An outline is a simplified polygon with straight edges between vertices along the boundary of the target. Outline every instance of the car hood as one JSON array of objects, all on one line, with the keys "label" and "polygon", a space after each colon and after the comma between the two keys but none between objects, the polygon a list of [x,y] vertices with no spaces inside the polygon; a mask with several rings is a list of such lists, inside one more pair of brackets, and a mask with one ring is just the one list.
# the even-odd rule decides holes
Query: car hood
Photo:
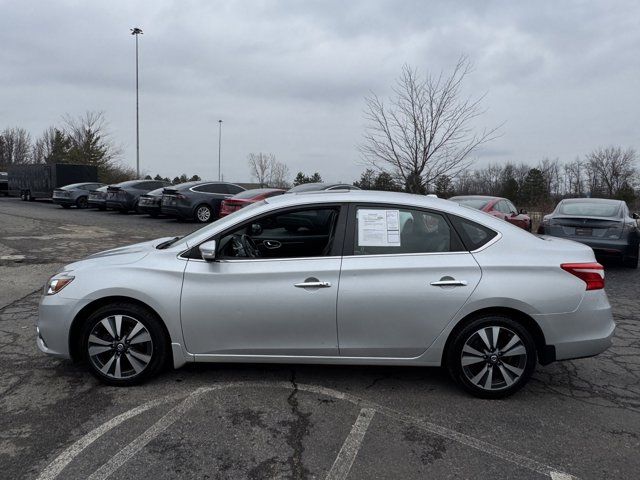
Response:
[{"label": "car hood", "polygon": [[153,251],[157,245],[165,241],[172,239],[174,237],[164,237],[127,246],[111,249],[93,254],[80,261],[70,264],[64,267],[63,271],[70,271],[106,263],[110,265],[119,265],[130,264],[139,261]]}]

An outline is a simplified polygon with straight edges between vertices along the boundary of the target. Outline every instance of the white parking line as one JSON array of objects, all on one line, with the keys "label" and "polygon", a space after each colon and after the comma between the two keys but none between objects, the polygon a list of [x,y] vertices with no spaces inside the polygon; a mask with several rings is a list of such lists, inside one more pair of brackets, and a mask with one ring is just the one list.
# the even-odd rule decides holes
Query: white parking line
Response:
[{"label": "white parking line", "polygon": [[350,432],[344,442],[331,468],[326,477],[326,480],[345,480],[348,475],[359,450],[370,423],[376,411],[370,408],[362,408]]},{"label": "white parking line", "polygon": [[[372,403],[353,395],[328,388],[314,385],[297,384],[299,391],[324,395],[349,402],[360,407],[367,406],[360,411],[370,410],[408,424],[414,425],[432,433],[470,447],[551,478],[553,480],[574,480],[578,478],[552,467],[481,440],[413,416],[408,415],[384,406]],[[203,393],[233,388],[276,388],[291,389],[291,384],[287,382],[269,382],[239,381],[203,387],[196,390],[179,406],[173,409],[143,434],[109,460],[99,471],[107,465],[115,464],[114,460],[122,454],[123,461],[118,467],[129,459],[150,441],[178,419],[181,415],[193,405]],[[59,476],[63,469],[96,440],[125,421],[150,409],[181,398],[185,398],[185,394],[176,394],[150,401],[115,417],[86,434],[56,457],[43,471],[37,480],[52,480]],[[162,420],[181,407],[185,409],[178,415],[167,418],[170,422],[165,425]],[[124,457],[126,452],[132,452],[130,456]],[[89,478],[106,478],[93,476]],[[370,418],[366,426],[370,424]],[[366,431],[365,427],[362,437]]]},{"label": "white parking line", "polygon": [[142,449],[151,441],[175,422],[186,412],[196,404],[200,396],[208,389],[204,388],[200,388],[191,393],[183,402],[172,409],[147,430],[122,449],[107,462],[104,464],[89,477],[88,480],[102,480],[106,479]]},{"label": "white parking line", "polygon": [[103,435],[123,422],[144,412],[150,409],[185,396],[181,394],[177,394],[154,400],[138,406],[123,413],[111,419],[88,433],[65,450],[53,461],[46,467],[37,480],[52,480],[56,478],[66,466],[86,448]]}]

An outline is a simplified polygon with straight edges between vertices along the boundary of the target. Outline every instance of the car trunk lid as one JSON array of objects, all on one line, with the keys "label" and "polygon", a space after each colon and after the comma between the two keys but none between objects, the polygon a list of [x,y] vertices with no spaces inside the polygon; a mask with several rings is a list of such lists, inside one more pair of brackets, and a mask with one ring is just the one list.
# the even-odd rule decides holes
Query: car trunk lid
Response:
[{"label": "car trunk lid", "polygon": [[614,219],[606,217],[563,216],[561,217],[555,217],[550,220],[549,234],[557,236],[568,237],[591,238],[613,238],[618,239],[622,236],[623,224],[619,219]]}]

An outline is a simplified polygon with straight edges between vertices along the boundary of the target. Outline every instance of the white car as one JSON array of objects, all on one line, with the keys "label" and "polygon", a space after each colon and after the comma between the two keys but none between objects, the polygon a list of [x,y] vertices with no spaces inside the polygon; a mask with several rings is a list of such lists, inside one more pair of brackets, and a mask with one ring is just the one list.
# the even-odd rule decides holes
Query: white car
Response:
[{"label": "white car", "polygon": [[106,383],[119,386],[138,383],[159,371],[170,357],[175,368],[190,362],[252,362],[445,366],[461,387],[478,396],[493,398],[512,394],[526,383],[538,363],[595,355],[609,347],[615,326],[604,288],[604,272],[589,247],[562,239],[539,237],[479,211],[441,199],[398,193],[358,191],[336,191],[278,196],[253,204],[182,238],[161,239],[99,253],[65,267],[48,282],[40,306],[37,342],[42,352],[86,362],[91,372]]}]

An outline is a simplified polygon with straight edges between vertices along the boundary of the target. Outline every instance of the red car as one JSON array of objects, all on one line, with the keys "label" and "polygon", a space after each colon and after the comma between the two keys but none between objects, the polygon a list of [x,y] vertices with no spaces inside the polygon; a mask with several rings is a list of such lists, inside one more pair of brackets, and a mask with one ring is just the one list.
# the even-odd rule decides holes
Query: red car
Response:
[{"label": "red car", "polygon": [[509,222],[528,231],[531,231],[531,220],[526,211],[522,210],[518,211],[511,201],[507,199],[499,197],[470,195],[471,196],[458,196],[450,198],[449,200],[463,205],[483,211]]},{"label": "red car", "polygon": [[259,189],[246,190],[232,197],[222,201],[220,212],[220,218],[251,204],[262,200],[266,198],[276,196],[285,193],[285,190],[272,188],[263,188]]}]

